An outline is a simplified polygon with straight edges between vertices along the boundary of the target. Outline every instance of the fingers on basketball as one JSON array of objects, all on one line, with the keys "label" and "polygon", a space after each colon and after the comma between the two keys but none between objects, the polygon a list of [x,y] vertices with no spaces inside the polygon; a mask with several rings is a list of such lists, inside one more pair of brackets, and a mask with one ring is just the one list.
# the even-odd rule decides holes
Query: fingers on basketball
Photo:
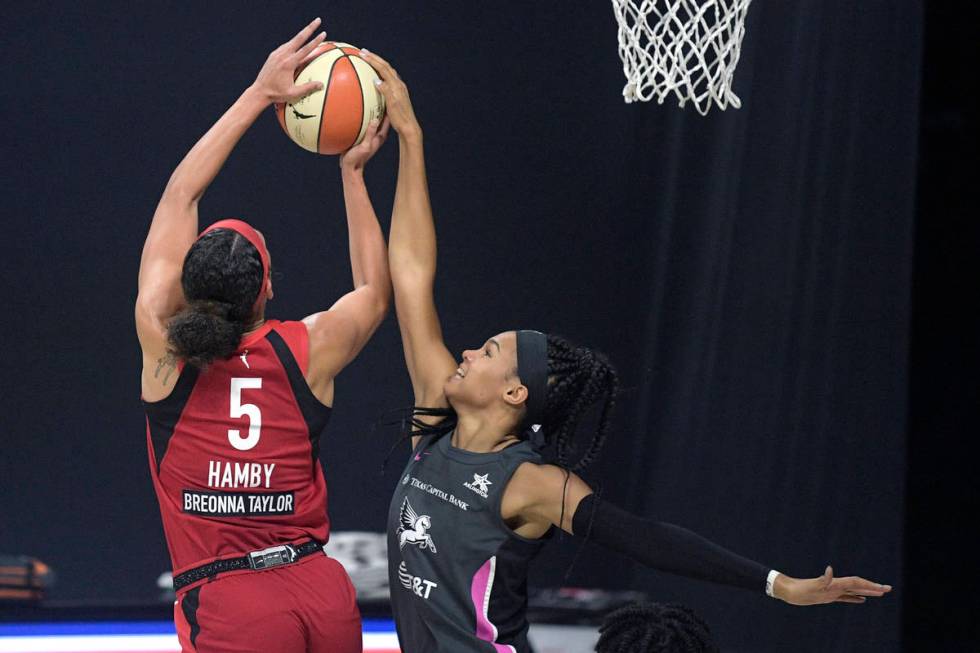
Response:
[{"label": "fingers on basketball", "polygon": [[396,70],[385,59],[374,53],[367,50],[361,50],[362,55],[378,72],[383,82],[387,82],[391,80],[400,80]]},{"label": "fingers on basketball", "polygon": [[[371,84],[371,80],[377,78],[374,69],[357,55],[357,50],[346,44],[323,42],[318,38],[297,55],[304,57],[307,63],[296,68],[298,95],[313,96],[304,103],[294,102],[289,107],[277,105],[277,116],[283,129],[292,140],[308,151],[323,154],[341,154],[366,139],[371,139],[381,125],[375,124],[373,132],[369,126],[370,118],[384,115],[384,101]],[[313,93],[322,89],[322,95]]]},{"label": "fingers on basketball", "polygon": [[301,30],[289,41],[283,46],[288,45],[292,46],[292,51],[298,50],[302,44],[308,40],[316,28],[320,25],[321,19],[317,17]]},{"label": "fingers on basketball", "polygon": [[375,126],[371,136],[372,142],[372,146],[376,149],[380,148],[386,140],[390,126],[390,122],[387,116],[385,116],[381,123]]},{"label": "fingers on basketball", "polygon": [[390,127],[390,118],[386,115],[380,128],[378,135],[382,144],[386,140]]},{"label": "fingers on basketball", "polygon": [[323,84],[318,81],[312,81],[298,86],[294,86],[292,94],[294,96],[293,100],[294,102],[305,98],[317,91],[323,88]]},{"label": "fingers on basketball", "polygon": [[376,86],[385,98],[386,103],[393,106],[399,104],[397,103],[407,95],[407,88],[403,82],[398,78],[391,78],[387,79],[381,78],[376,82]]},{"label": "fingers on basketball", "polygon": [[297,65],[301,65],[306,62],[306,61],[317,47],[325,41],[326,37],[326,32],[322,31],[308,43],[297,51],[293,57],[296,61]]}]

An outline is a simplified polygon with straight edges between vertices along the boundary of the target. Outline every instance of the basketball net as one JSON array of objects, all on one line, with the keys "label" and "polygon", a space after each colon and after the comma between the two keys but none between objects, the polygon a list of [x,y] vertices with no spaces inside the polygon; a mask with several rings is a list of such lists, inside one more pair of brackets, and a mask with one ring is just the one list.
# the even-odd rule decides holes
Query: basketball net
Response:
[{"label": "basketball net", "polygon": [[733,75],[739,59],[745,18],[751,0],[612,0],[618,26],[619,53],[627,81],[622,93],[626,102],[657,100],[661,105],[667,95],[674,92],[682,108],[687,101],[692,101],[699,113],[706,116],[713,103],[723,110],[729,105],[739,109],[741,102],[731,89]]}]

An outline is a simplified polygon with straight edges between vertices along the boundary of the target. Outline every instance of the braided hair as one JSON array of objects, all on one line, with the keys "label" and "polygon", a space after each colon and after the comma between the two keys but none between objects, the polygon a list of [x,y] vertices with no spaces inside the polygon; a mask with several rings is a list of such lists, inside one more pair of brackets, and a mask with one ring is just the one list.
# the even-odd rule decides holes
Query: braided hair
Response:
[{"label": "braided hair", "polygon": [[[615,369],[604,355],[591,349],[576,346],[560,336],[547,335],[549,388],[541,426],[545,434],[545,441],[555,447],[556,463],[573,471],[581,471],[593,461],[604,444],[609,432],[612,413],[618,390],[618,376]],[[588,407],[598,402],[602,402],[597,427],[584,451],[572,465],[570,457],[579,449],[573,442],[577,427]]]},{"label": "braided hair", "polygon": [[230,229],[216,229],[206,233],[192,245],[185,258],[180,282],[189,305],[171,319],[166,328],[170,353],[188,363],[200,368],[205,367],[214,360],[227,358],[234,353],[251,319],[255,302],[261,290],[263,267],[259,252],[244,236]]},{"label": "braided hair", "polygon": [[607,615],[600,628],[600,637],[596,647],[596,653],[719,653],[719,649],[712,639],[710,630],[703,620],[689,608],[678,604],[634,603],[618,609]]},{"label": "braided hair", "polygon": [[[554,447],[556,464],[571,471],[581,471],[593,461],[607,438],[618,388],[618,376],[615,369],[604,355],[591,349],[577,346],[557,335],[547,335],[548,374],[548,393],[541,424],[545,445]],[[444,435],[456,428],[457,416],[452,408],[415,407],[410,415],[403,415],[400,421],[408,435]],[[596,402],[601,402],[598,424],[583,452],[573,464],[571,458],[579,448],[573,441],[577,428],[587,409]],[[521,437],[527,440],[531,435],[531,424],[521,426]],[[444,417],[434,425],[424,423],[419,417]]]}]

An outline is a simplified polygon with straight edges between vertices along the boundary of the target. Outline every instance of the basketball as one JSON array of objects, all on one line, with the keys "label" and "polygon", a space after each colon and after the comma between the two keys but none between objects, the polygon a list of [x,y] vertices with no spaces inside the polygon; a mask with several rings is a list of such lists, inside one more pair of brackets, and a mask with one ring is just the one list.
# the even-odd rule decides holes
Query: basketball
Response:
[{"label": "basketball", "polygon": [[295,74],[297,85],[319,80],[324,87],[293,104],[277,103],[275,109],[280,124],[291,139],[301,147],[311,152],[330,155],[339,154],[360,143],[371,119],[382,120],[385,111],[384,98],[375,85],[378,76],[372,67],[359,56],[360,49],[346,43],[324,42],[312,54],[312,60]]}]

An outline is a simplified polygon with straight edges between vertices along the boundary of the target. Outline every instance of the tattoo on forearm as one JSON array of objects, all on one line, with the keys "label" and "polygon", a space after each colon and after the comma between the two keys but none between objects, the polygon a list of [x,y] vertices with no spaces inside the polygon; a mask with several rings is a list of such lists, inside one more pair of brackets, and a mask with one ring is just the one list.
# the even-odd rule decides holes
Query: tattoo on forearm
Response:
[{"label": "tattoo on forearm", "polygon": [[173,354],[169,353],[158,360],[158,365],[154,373],[154,378],[159,378],[162,371],[167,370],[162,381],[163,385],[166,386],[172,373],[176,370],[177,364],[176,358]]}]

